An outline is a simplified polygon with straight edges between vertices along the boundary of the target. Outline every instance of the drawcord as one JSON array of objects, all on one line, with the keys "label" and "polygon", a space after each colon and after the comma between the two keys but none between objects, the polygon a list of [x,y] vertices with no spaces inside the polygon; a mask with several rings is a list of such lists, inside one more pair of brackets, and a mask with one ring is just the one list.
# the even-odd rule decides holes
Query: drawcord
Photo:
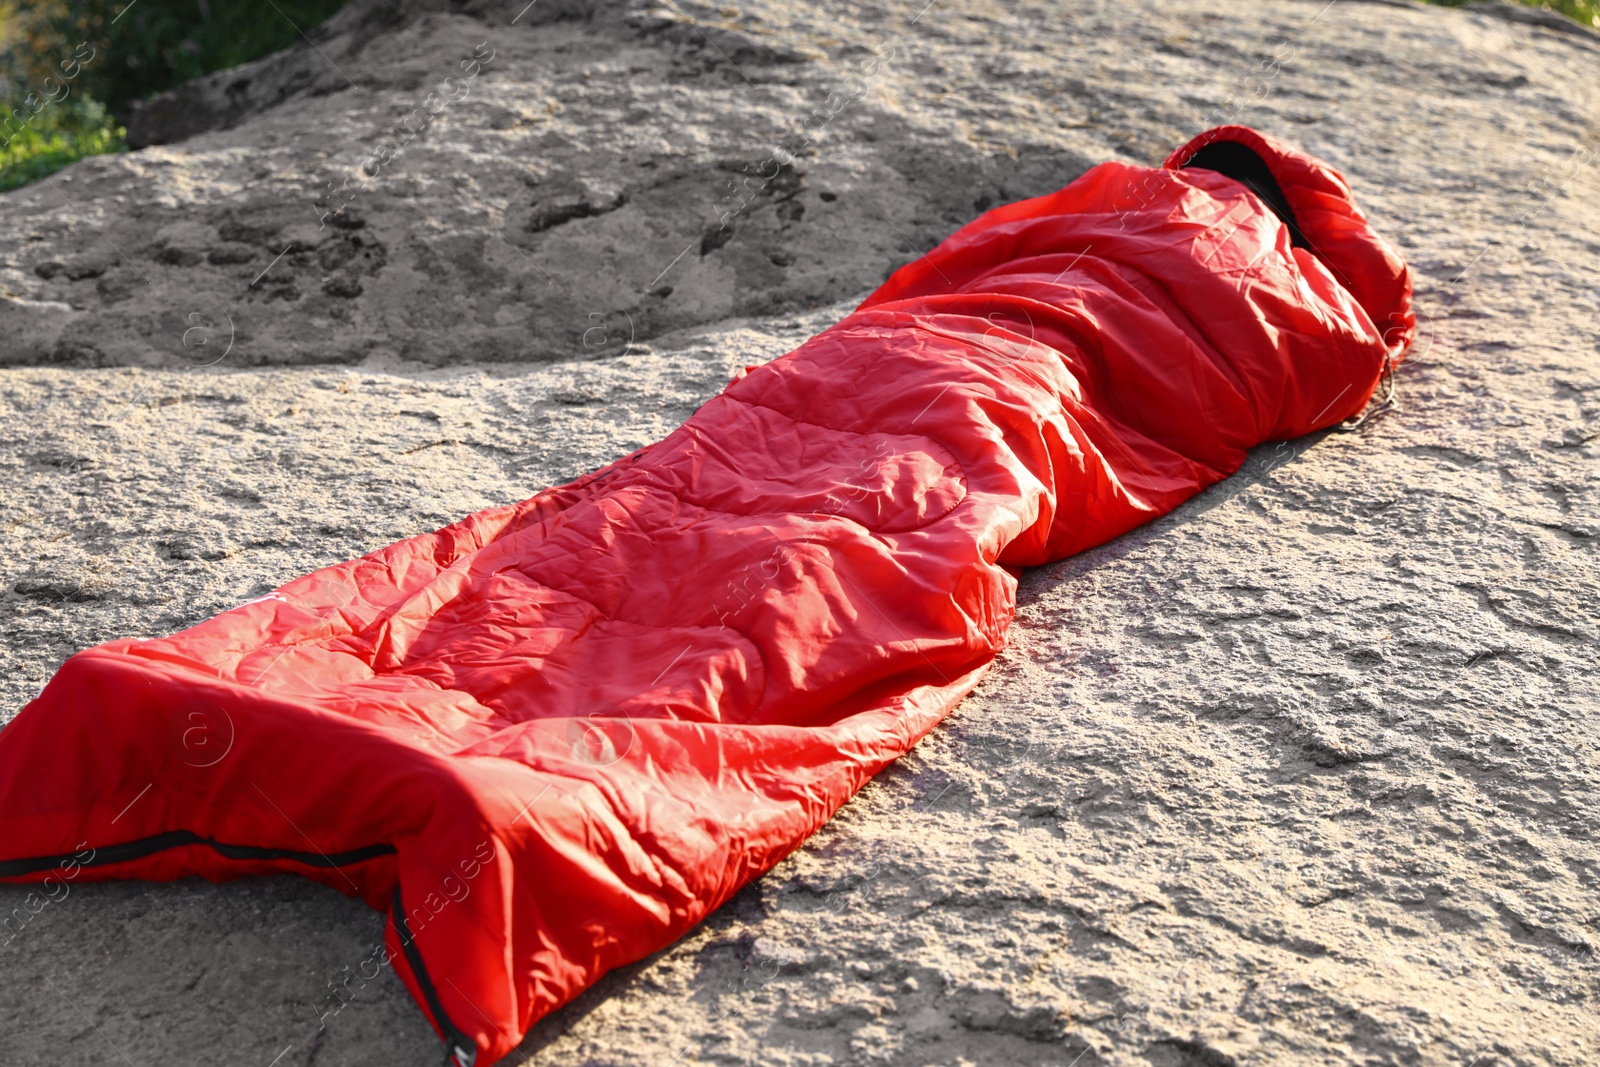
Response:
[{"label": "drawcord", "polygon": [[1357,430],[1365,424],[1388,412],[1401,410],[1397,397],[1397,378],[1396,369],[1398,360],[1391,357],[1386,357],[1380,383],[1383,389],[1383,397],[1378,403],[1358,416],[1340,423],[1336,428],[1339,432],[1349,432]]}]

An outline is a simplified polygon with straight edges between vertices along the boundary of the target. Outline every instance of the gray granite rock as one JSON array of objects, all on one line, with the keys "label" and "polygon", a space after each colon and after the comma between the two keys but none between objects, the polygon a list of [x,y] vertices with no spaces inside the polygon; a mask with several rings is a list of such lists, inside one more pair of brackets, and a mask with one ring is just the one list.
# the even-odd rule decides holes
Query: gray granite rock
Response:
[{"label": "gray granite rock", "polygon": [[[309,44],[151,105],[143,151],[92,160],[0,198],[0,599],[0,715],[14,714],[70,652],[111,638],[176,630],[310,570],[581,473],[666,433],[742,366],[777,356],[839,316],[889,272],[989,205],[1054,188],[1104,157],[1151,162],[1206,125],[1237,119],[1300,143],[1336,164],[1416,268],[1423,336],[1401,378],[1403,409],[1360,430],[1260,448],[1244,471],[1161,520],[1100,549],[1026,575],[1012,646],[977,693],[802,849],[671,950],[617,973],[537,1028],[511,1063],[860,1065],[1591,1064],[1600,1058],[1600,788],[1600,619],[1600,82],[1590,38],[1480,12],[1346,2],[857,5],[760,0],[741,6],[523,3],[377,7],[361,0]],[[441,1047],[390,973],[330,1001],[381,940],[382,917],[327,890],[277,878],[226,884],[84,884],[35,911],[22,889],[0,889],[0,1063],[436,1064]],[[495,51],[455,100],[323,224],[327,194],[482,43]]]}]

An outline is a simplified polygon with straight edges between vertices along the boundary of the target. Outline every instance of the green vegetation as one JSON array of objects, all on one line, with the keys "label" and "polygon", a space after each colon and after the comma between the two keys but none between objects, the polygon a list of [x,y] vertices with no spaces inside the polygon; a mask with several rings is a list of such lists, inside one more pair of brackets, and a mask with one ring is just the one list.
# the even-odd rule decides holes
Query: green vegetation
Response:
[{"label": "green vegetation", "polygon": [[1552,2],[1538,6],[1546,6],[1563,14],[1586,26],[1600,30],[1600,0],[1552,0]]},{"label": "green vegetation", "polygon": [[94,60],[85,62],[74,84],[117,115],[125,115],[128,104],[214,70],[229,68],[289,46],[338,10],[346,0],[92,0],[28,0],[14,9],[17,31],[10,42],[16,69],[32,82],[41,83],[85,41],[97,51]]},{"label": "green vegetation", "polygon": [[[123,150],[123,128],[110,117],[103,105],[92,99],[79,97],[45,105],[41,111],[18,131],[16,118],[0,132],[0,191],[15,188],[48,175],[83,157]],[[26,115],[27,107],[19,102],[13,105]]]},{"label": "green vegetation", "polygon": [[[1585,26],[1600,30],[1600,0],[1520,0],[1516,0],[1526,6],[1541,7],[1556,11]],[[1461,7],[1468,0],[1427,0],[1444,6]]]},{"label": "green vegetation", "polygon": [[0,2],[0,189],[13,188],[51,173],[84,156],[125,150],[121,120],[131,103],[209,72],[232,67],[286,47],[336,12],[347,0],[9,0]]},{"label": "green vegetation", "polygon": [[1600,30],[1600,3],[1595,0],[1557,0],[1553,8],[1588,26]]}]

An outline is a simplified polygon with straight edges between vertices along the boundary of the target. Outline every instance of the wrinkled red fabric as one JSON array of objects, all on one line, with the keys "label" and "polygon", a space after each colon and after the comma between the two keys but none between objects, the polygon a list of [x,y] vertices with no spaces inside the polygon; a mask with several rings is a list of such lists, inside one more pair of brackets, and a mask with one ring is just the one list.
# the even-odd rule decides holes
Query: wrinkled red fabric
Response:
[{"label": "wrinkled red fabric", "polygon": [[[579,480],[313,573],[171,637],[114,641],[76,654],[0,735],[0,875],[17,882],[55,877],[166,879],[297,872],[386,909],[392,963],[460,1062],[490,1063],[515,1047],[531,1024],[614,968],[665,947],[806,839],[871,776],[913,746],[977,683],[1006,641],[1020,568],[1060,559],[1145,523],[1238,468],[1253,445],[1302,435],[1357,414],[1414,329],[1405,264],[1371,229],[1331,167],[1248,129],[1207,132],[1157,169],[1106,162],[1058,192],[991,210],[895,275],[847,318],[781,358],[745,373],[663,440]],[[1181,165],[1209,138],[1245,142],[1269,164],[1312,247],[1298,249],[1265,203],[1233,178]]]}]

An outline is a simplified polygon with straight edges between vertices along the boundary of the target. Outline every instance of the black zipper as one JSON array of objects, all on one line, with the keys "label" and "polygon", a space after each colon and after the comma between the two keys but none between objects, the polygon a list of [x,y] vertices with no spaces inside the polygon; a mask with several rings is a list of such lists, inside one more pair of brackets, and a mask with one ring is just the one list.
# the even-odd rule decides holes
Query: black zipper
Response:
[{"label": "black zipper", "polygon": [[407,923],[401,897],[400,887],[397,881],[394,892],[391,917],[401,942],[404,954],[427,1004],[446,1041],[445,1067],[474,1067],[477,1051],[476,1042],[453,1024],[446,1013]]},{"label": "black zipper", "polygon": [[[230,860],[288,860],[319,868],[339,868],[398,853],[392,844],[378,844],[332,854],[224,843],[186,830],[174,830],[93,850],[93,856],[80,862],[74,853],[0,861],[0,878],[12,878],[52,870],[104,866],[142,858],[170,849],[203,844]],[[394,891],[391,916],[407,959],[428,1007],[446,1040],[446,1067],[474,1067],[477,1054],[476,1042],[450,1022],[405,918],[398,881]]]},{"label": "black zipper", "polygon": [[179,830],[165,832],[144,838],[94,849],[92,858],[81,861],[77,860],[78,853],[0,861],[0,878],[12,878],[45,871],[79,867],[97,867],[143,858],[165,850],[194,845],[208,846],[225,858],[233,860],[290,860],[317,868],[340,868],[398,852],[393,845],[380,844],[332,854],[223,843],[189,831]]}]

